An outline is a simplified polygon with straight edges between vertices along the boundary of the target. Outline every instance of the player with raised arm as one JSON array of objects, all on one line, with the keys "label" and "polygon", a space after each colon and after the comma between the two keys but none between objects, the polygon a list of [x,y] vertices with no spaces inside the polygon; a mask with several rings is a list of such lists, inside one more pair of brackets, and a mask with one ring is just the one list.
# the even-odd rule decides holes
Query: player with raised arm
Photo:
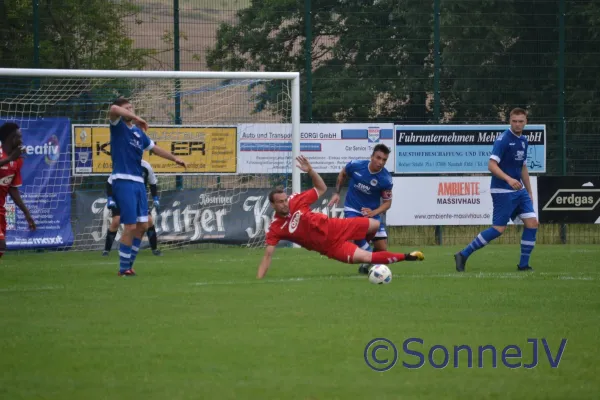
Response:
[{"label": "player with raised arm", "polygon": [[185,168],[186,163],[169,152],[156,146],[145,132],[148,128],[148,124],[134,113],[133,105],[126,99],[118,98],[109,109],[110,129],[111,155],[113,170],[111,175],[114,200],[120,211],[120,222],[124,224],[124,229],[120,240],[119,255],[119,269],[118,276],[136,276],[133,265],[141,243],[141,238],[147,229],[148,215],[148,206],[146,189],[144,185],[144,181],[141,161],[145,150],[153,150],[154,154],[171,161]]},{"label": "player with raised arm", "polygon": [[[112,175],[106,183],[107,199],[107,208],[111,210],[111,222],[107,230],[104,250],[101,256],[108,256],[112,248],[120,223],[120,210],[117,206],[113,198],[112,181]],[[142,172],[145,186],[149,187],[151,195],[153,199],[153,205],[157,213],[159,212],[160,202],[158,195],[157,182],[157,178],[151,165],[146,160],[142,160]],[[158,248],[158,244],[155,226],[153,220],[150,209],[148,210],[148,228],[146,232],[151,247],[152,253],[156,256],[162,256],[162,252]]]},{"label": "player with raised arm", "polygon": [[359,263],[388,264],[404,261],[420,261],[425,258],[420,251],[414,251],[409,254],[395,253],[384,251],[374,253],[361,249],[352,241],[374,236],[380,225],[378,220],[366,217],[360,217],[348,219],[329,218],[324,214],[312,211],[310,207],[320,196],[324,194],[327,188],[322,178],[311,166],[308,160],[303,156],[298,156],[297,161],[300,169],[311,177],[314,187],[303,192],[288,197],[282,189],[274,189],[269,195],[269,201],[275,213],[266,236],[266,247],[264,255],[258,269],[257,278],[262,279],[266,274],[271,264],[272,256],[279,241],[284,240],[293,242],[307,249],[344,263],[353,264]]},{"label": "player with raised arm", "polygon": [[14,202],[23,213],[28,223],[30,230],[36,230],[35,223],[21,197],[18,189],[22,184],[21,170],[23,163],[21,156],[23,152],[22,134],[19,126],[15,123],[7,122],[0,127],[0,232],[0,260],[6,250],[6,227],[7,229],[5,203],[7,195],[10,195]]},{"label": "player with raised arm", "polygon": [[509,220],[513,220],[518,216],[523,222],[525,227],[522,234],[520,261],[517,266],[518,271],[533,271],[529,263],[530,256],[535,245],[538,222],[532,202],[533,197],[527,165],[528,144],[527,137],[523,135],[523,130],[527,122],[527,114],[525,110],[520,108],[515,108],[510,113],[510,128],[501,134],[495,141],[487,167],[492,174],[490,189],[493,203],[493,226],[479,233],[468,246],[454,256],[457,271],[464,272],[467,258],[474,252],[480,249],[501,235],[505,230]]},{"label": "player with raised arm", "polygon": [[[348,191],[345,198],[344,207],[344,214],[345,218],[367,217],[377,219],[380,223],[379,228],[372,240],[374,244],[374,251],[383,251],[387,251],[387,233],[381,217],[390,209],[392,202],[393,179],[388,170],[384,168],[391,150],[384,144],[378,144],[373,149],[370,160],[351,160],[340,172],[337,179],[335,192],[329,203],[330,207],[339,203],[341,189],[347,179],[349,179]],[[365,237],[355,242],[360,248],[369,251],[373,250]],[[358,272],[362,274],[369,274],[369,264],[360,264]]]}]

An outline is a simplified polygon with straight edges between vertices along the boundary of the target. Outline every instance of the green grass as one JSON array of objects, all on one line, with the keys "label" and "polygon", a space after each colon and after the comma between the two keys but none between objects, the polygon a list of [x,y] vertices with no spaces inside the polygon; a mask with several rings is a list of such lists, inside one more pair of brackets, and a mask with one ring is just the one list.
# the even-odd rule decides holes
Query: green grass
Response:
[{"label": "green grass", "polygon": [[[455,247],[425,247],[426,262],[393,264],[394,278],[390,285],[373,286],[356,273],[356,266],[343,265],[303,250],[281,249],[276,252],[271,271],[264,281],[254,280],[261,253],[238,249],[167,251],[161,259],[143,252],[137,261],[138,278],[116,278],[116,251],[107,260],[96,253],[5,254],[0,269],[0,399],[498,399],[596,399],[600,391],[598,338],[600,334],[599,260],[600,248],[594,246],[537,245],[532,257],[535,273],[517,273],[518,245],[492,245],[471,256],[466,274],[455,273],[452,256]],[[526,342],[528,338],[547,339],[554,355],[562,338],[568,339],[559,368],[550,368],[542,344],[538,348],[539,365],[532,369],[509,369],[502,364],[501,349],[510,343],[522,346],[524,363],[532,362],[532,346]],[[367,367],[363,355],[366,344],[376,336],[391,339],[400,352],[397,364],[387,372],[375,372]],[[413,336],[424,339],[424,347],[412,344],[410,349],[426,352],[435,343],[450,349],[450,364],[444,369],[433,368],[428,361],[420,369],[406,369],[402,362],[415,363],[418,359],[402,352],[402,341]],[[459,367],[454,369],[452,345],[469,344],[474,350],[473,368],[468,368],[466,354],[459,358]],[[489,354],[483,357],[483,368],[478,368],[477,345],[493,344],[499,351],[496,369]],[[438,350],[434,360],[441,363],[442,353]]]}]

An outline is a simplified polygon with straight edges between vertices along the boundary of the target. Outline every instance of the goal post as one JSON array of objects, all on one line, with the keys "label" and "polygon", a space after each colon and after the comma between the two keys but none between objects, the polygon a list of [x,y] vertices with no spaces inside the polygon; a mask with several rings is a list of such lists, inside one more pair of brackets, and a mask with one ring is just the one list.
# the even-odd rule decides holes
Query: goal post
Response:
[{"label": "goal post", "polygon": [[[21,126],[26,150],[24,166],[25,179],[20,191],[38,224],[37,232],[28,232],[24,219],[14,204],[7,203],[8,222],[7,243],[8,250],[43,248],[78,250],[100,250],[112,215],[107,211],[104,191],[111,168],[108,112],[111,102],[121,96],[130,99],[138,115],[149,123],[148,135],[161,147],[189,156],[192,167],[184,171],[152,154],[145,157],[155,169],[160,193],[160,209],[154,209],[151,196],[149,201],[160,247],[181,247],[187,243],[210,242],[237,244],[258,247],[264,244],[264,234],[271,216],[264,214],[269,205],[265,201],[268,188],[280,184],[293,193],[301,190],[301,174],[294,161],[300,153],[300,73],[293,72],[144,71],[35,69],[0,68],[0,122],[16,122]],[[235,238],[223,233],[223,224],[237,224]],[[174,176],[183,176],[184,190],[179,192],[174,184]],[[242,211],[248,214],[253,223],[238,221]],[[176,100],[180,105],[182,121],[174,116]],[[265,139],[244,142],[240,139],[243,135]],[[246,231],[247,243],[239,236]]]}]

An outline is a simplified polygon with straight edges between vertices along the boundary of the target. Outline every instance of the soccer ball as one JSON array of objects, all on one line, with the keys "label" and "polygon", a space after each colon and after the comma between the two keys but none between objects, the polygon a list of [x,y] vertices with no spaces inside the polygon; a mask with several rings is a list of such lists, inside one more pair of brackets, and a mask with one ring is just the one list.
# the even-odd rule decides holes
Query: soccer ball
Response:
[{"label": "soccer ball", "polygon": [[381,264],[377,264],[372,267],[369,272],[368,277],[369,281],[374,284],[389,284],[392,279],[392,273],[390,269],[385,265]]}]

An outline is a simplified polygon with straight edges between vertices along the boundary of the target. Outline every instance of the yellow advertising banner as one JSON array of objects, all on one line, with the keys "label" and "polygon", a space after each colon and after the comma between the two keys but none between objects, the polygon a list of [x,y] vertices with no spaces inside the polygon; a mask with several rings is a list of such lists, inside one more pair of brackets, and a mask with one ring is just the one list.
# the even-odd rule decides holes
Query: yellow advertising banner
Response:
[{"label": "yellow advertising banner", "polygon": [[[146,133],[154,141],[157,146],[170,152],[187,163],[187,170],[172,162],[157,156],[152,151],[144,153],[143,158],[151,164],[155,173],[160,174],[237,173],[237,127],[230,127],[176,126],[151,126]],[[110,140],[110,131],[108,125],[73,125],[72,130],[74,151],[73,155],[74,175],[109,175],[112,171]]]}]

